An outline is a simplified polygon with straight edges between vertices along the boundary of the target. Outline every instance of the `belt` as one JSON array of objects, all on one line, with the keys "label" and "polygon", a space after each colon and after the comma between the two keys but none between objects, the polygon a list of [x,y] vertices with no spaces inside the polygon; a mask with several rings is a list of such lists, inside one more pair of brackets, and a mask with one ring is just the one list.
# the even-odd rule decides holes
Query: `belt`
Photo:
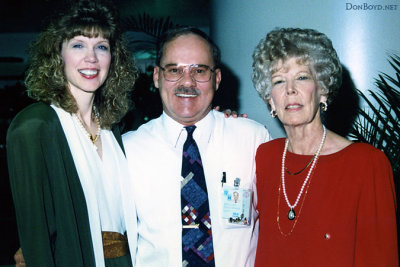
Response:
[{"label": "belt", "polygon": [[123,235],[117,232],[111,232],[103,231],[102,234],[104,256],[106,259],[111,258],[115,258],[123,256],[128,254],[129,252],[128,241],[126,235]]}]

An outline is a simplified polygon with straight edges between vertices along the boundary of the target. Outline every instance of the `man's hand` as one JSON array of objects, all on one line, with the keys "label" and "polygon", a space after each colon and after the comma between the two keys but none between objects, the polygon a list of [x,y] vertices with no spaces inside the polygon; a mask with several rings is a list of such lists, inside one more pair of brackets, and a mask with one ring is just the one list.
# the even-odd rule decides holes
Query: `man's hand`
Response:
[{"label": "man's hand", "polygon": [[[241,117],[246,118],[249,116],[246,113],[240,114],[237,113],[237,111],[233,111],[230,109],[224,109],[226,110],[222,111],[227,119],[229,117],[231,116],[235,118]],[[220,106],[216,106],[214,109],[218,111],[220,111]]]},{"label": "man's hand", "polygon": [[22,251],[22,248],[19,248],[14,255],[14,259],[16,264],[14,265],[17,267],[26,267],[26,265]]}]

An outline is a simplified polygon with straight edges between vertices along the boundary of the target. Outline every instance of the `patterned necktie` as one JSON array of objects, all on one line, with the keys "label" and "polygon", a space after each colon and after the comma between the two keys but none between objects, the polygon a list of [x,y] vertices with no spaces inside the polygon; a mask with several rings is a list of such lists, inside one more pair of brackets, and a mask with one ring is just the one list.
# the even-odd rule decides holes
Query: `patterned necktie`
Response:
[{"label": "patterned necktie", "polygon": [[182,254],[183,266],[215,266],[211,226],[208,197],[206,183],[200,155],[197,145],[192,136],[196,126],[189,126],[184,128],[187,130],[187,138],[183,146],[182,169],[181,175],[184,179],[181,184],[182,230]]}]

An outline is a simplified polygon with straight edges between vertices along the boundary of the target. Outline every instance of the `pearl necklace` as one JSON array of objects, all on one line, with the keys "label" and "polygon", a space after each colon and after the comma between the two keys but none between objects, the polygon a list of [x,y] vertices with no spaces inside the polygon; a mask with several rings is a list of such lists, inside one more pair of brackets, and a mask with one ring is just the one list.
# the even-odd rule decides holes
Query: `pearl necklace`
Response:
[{"label": "pearl necklace", "polygon": [[287,138],[285,142],[285,147],[283,152],[282,161],[282,169],[281,173],[282,177],[282,187],[285,200],[289,208],[288,217],[289,220],[294,220],[296,216],[294,209],[297,205],[303,192],[306,185],[315,166],[318,159],[326,137],[326,129],[324,125],[323,126],[323,136],[318,149],[312,162],[312,164],[308,173],[305,180],[304,181],[299,193],[297,196],[295,203],[292,206],[290,203],[287,196],[285,184],[285,160],[288,147],[289,141]]},{"label": "pearl necklace", "polygon": [[96,125],[97,123],[97,130],[95,134],[93,135],[85,128],[83,123],[79,117],[78,118],[77,114],[73,114],[73,116],[76,120],[80,126],[80,127],[87,136],[92,143],[95,147],[97,150],[97,147],[95,143],[98,139],[100,136],[100,131],[101,131],[99,119],[98,112],[97,113],[94,107],[93,110],[94,118]]}]

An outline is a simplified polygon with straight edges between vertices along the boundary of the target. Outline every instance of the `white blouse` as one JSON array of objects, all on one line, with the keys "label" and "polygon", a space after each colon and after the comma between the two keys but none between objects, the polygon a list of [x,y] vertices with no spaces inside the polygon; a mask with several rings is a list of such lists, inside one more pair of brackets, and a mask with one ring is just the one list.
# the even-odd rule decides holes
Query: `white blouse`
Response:
[{"label": "white blouse", "polygon": [[110,130],[101,130],[101,140],[103,155],[102,160],[99,156],[95,147],[89,138],[76,117],[60,108],[52,105],[58,116],[67,139],[80,180],[87,204],[91,234],[96,262],[96,266],[104,266],[104,258],[101,231],[109,231],[118,232],[124,235],[126,229],[124,220],[121,190],[121,182],[126,174],[127,170],[126,159],[120,147],[113,134]]}]

